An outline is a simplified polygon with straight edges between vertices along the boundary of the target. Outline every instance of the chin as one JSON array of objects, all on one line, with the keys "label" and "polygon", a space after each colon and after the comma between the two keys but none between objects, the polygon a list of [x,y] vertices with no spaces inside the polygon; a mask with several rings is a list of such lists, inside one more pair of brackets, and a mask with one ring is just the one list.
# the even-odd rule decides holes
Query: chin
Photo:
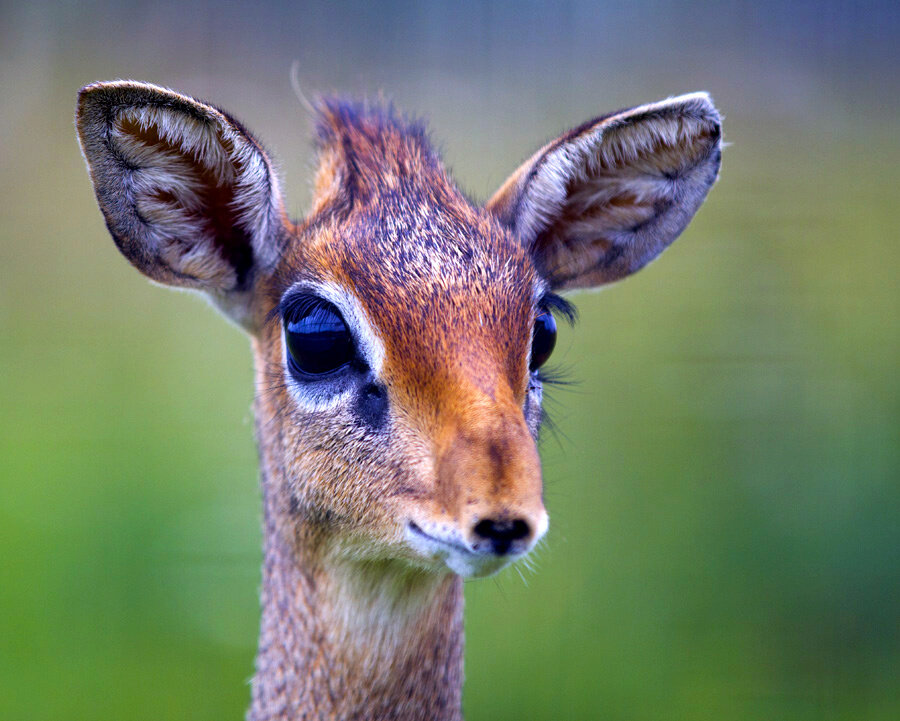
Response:
[{"label": "chin", "polygon": [[523,556],[524,554],[516,556],[501,556],[467,557],[460,554],[452,554],[445,559],[446,567],[464,579],[484,578],[495,574]]}]

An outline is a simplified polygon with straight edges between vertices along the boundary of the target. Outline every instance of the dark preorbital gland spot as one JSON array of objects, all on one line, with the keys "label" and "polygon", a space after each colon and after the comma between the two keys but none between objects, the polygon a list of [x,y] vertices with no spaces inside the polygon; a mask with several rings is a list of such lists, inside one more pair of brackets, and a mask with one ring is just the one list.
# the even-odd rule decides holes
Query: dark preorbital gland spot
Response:
[{"label": "dark preorbital gland spot", "polygon": [[360,389],[356,406],[356,411],[359,418],[370,427],[377,430],[383,426],[387,417],[388,403],[387,390],[382,386],[375,383],[367,383]]}]

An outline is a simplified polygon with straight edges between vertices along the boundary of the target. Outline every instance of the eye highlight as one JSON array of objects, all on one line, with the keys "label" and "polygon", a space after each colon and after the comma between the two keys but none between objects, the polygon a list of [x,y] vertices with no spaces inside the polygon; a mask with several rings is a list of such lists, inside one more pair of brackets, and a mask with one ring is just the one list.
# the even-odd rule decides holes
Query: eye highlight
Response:
[{"label": "eye highlight", "polygon": [[324,299],[309,295],[303,295],[291,300],[283,310],[283,319],[285,342],[288,352],[289,367],[296,376],[321,376],[336,370],[351,362],[355,356],[355,349],[352,337],[346,323],[335,306]]},{"label": "eye highlight", "polygon": [[556,344],[557,332],[557,325],[555,319],[548,309],[542,309],[534,321],[531,349],[530,370],[534,371],[541,367],[549,358]]}]

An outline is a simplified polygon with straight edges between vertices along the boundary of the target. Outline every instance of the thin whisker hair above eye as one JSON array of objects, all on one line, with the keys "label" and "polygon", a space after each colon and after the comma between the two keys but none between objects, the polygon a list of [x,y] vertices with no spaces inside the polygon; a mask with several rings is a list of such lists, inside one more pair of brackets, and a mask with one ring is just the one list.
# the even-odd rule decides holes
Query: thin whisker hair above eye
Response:
[{"label": "thin whisker hair above eye", "polygon": [[300,314],[306,310],[316,302],[315,297],[306,292],[294,290],[295,291],[285,292],[274,306],[266,315],[264,319],[264,325],[267,325],[279,318],[294,314]]},{"label": "thin whisker hair above eye", "polygon": [[274,309],[270,312],[270,316],[273,315],[287,318],[302,315],[318,302],[316,298],[308,293],[292,293],[284,297]]},{"label": "thin whisker hair above eye", "polygon": [[576,307],[572,302],[557,294],[552,292],[546,292],[541,299],[539,305],[559,316],[566,321],[568,325],[574,326],[578,318],[578,312]]}]

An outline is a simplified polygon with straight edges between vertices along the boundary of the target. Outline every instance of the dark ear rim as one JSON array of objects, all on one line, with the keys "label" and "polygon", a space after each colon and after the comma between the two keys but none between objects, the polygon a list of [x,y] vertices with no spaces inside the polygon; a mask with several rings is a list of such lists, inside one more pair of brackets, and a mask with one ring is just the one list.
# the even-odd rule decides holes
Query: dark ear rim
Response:
[{"label": "dark ear rim", "polygon": [[[90,83],[79,91],[75,118],[79,142],[93,183],[97,199],[110,233],[122,254],[143,273],[158,282],[216,293],[245,290],[254,270],[274,268],[284,242],[283,233],[280,229],[286,222],[278,180],[271,161],[260,143],[233,117],[218,108],[167,88],[149,83],[129,80]],[[243,263],[254,268],[234,266],[237,281],[230,287],[211,285],[203,279],[179,272],[163,261],[148,238],[150,225],[123,191],[122,176],[140,169],[124,157],[111,138],[117,111],[125,109],[152,108],[170,112],[191,122],[202,124],[227,139],[231,149],[230,158],[239,158],[260,175],[261,198],[251,204],[245,194],[241,207],[246,208],[251,249]],[[222,260],[230,264],[237,260],[223,255]]]},{"label": "dark ear rim", "polygon": [[[600,285],[616,281],[649,263],[682,232],[701,204],[717,178],[721,159],[721,117],[707,92],[695,92],[598,116],[563,134],[540,149],[519,167],[485,204],[485,209],[492,213],[526,245],[533,254],[539,267],[554,289],[561,290]],[[676,203],[664,218],[658,218],[633,229],[647,236],[654,232],[664,234],[665,241],[657,244],[659,250],[649,258],[626,259],[626,265],[617,257],[619,267],[593,274],[558,275],[540,251],[540,238],[564,205],[566,198],[566,168],[576,168],[579,162],[588,162],[586,149],[598,147],[600,143],[615,142],[618,135],[651,120],[663,122],[674,120],[693,123],[704,130],[706,146],[696,155],[693,162],[678,173],[680,203]],[[620,149],[627,156],[629,147]],[[698,175],[698,168],[707,171]]]}]

